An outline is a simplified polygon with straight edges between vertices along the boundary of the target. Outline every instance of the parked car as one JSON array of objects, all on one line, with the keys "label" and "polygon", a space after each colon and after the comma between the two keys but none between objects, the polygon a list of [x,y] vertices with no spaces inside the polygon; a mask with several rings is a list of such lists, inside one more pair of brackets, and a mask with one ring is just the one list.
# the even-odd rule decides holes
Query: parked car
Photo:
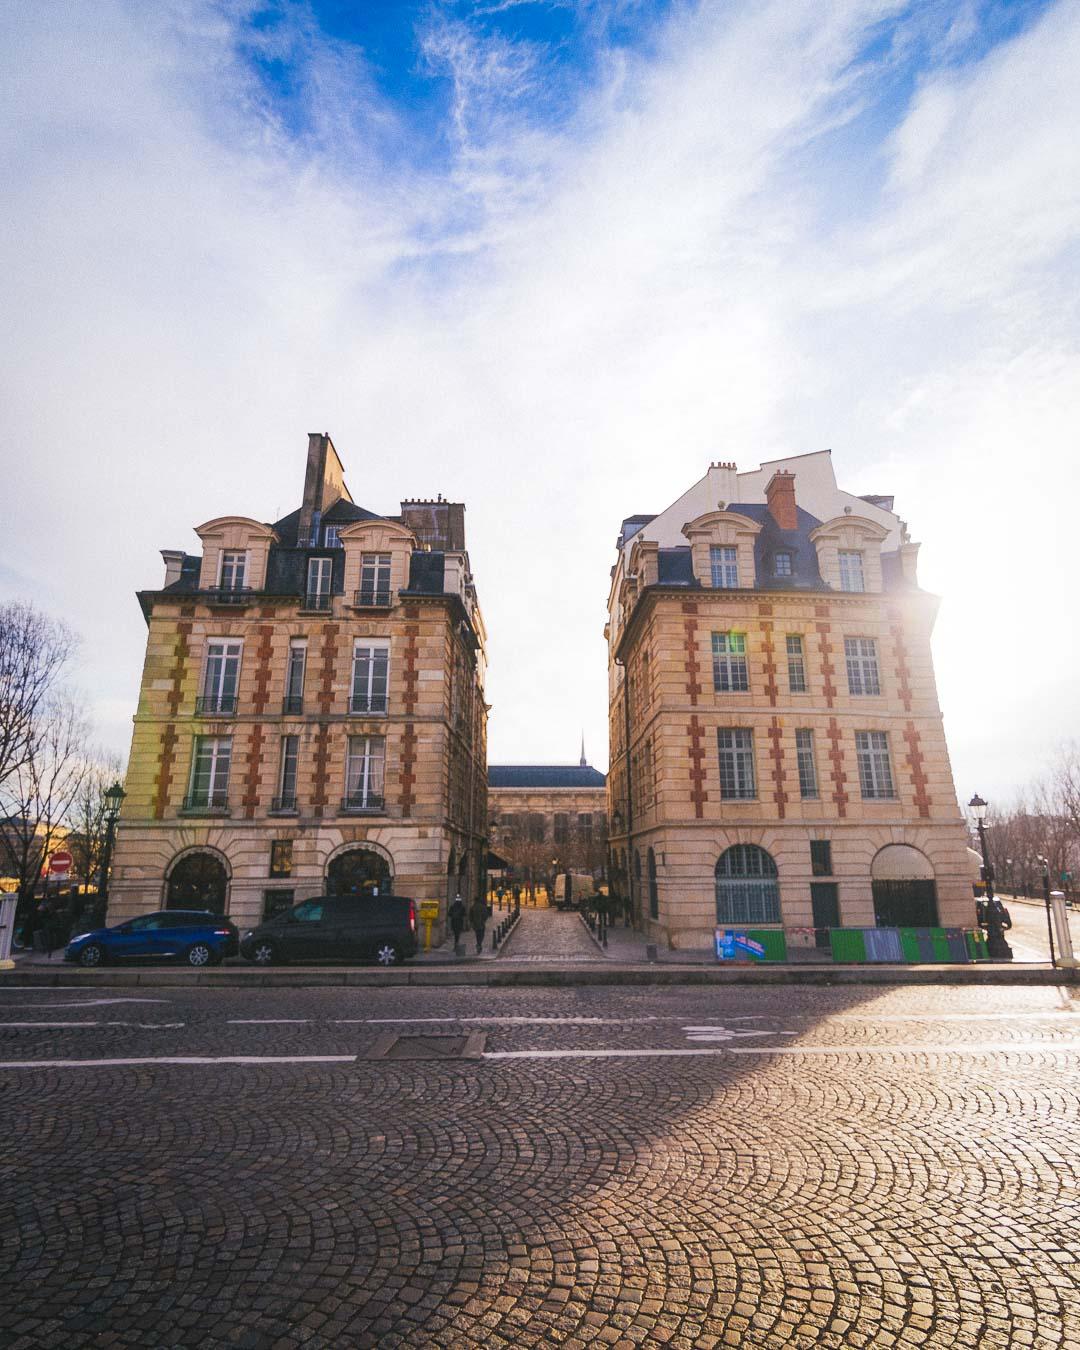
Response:
[{"label": "parked car", "polygon": [[240,946],[241,955],[258,965],[287,961],[367,959],[389,966],[417,953],[417,905],[413,899],[397,896],[365,897],[320,896],[308,899],[276,915],[244,934]]},{"label": "parked car", "polygon": [[143,915],[113,926],[95,929],[72,937],[65,950],[64,959],[91,968],[112,962],[133,959],[161,959],[173,962],[181,961],[195,967],[217,964],[227,956],[236,955],[239,949],[239,931],[230,920],[207,911],[174,909]]}]

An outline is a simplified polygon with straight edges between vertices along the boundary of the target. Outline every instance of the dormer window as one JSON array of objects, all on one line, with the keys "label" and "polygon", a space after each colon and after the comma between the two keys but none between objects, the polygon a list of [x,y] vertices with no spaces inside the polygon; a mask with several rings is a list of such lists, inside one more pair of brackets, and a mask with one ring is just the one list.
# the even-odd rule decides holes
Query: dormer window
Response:
[{"label": "dormer window", "polygon": [[715,545],[710,548],[711,581],[714,588],[735,589],[739,586],[738,569],[738,551],[736,546]]},{"label": "dormer window", "polygon": [[338,529],[340,527],[333,525],[326,525],[324,528],[324,546],[328,548],[338,548],[342,547],[339,540]]},{"label": "dormer window", "polygon": [[790,577],[792,574],[792,554],[787,551],[781,551],[774,554],[773,565],[773,573],[775,577]]},{"label": "dormer window", "polygon": [[865,592],[865,583],[862,552],[853,550],[839,550],[840,587],[842,591],[853,592]]},{"label": "dormer window", "polygon": [[246,551],[224,551],[222,555],[220,585],[222,590],[242,590],[245,584],[246,564],[247,556]]}]

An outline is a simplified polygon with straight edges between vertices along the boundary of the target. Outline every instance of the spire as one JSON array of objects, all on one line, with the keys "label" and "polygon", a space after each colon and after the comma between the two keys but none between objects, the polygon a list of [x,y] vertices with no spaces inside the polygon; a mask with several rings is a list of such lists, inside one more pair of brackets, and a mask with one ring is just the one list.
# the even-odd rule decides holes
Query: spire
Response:
[{"label": "spire", "polygon": [[583,768],[587,766],[587,761],[585,751],[584,738],[584,734],[582,730],[580,761],[579,759],[579,766]]}]

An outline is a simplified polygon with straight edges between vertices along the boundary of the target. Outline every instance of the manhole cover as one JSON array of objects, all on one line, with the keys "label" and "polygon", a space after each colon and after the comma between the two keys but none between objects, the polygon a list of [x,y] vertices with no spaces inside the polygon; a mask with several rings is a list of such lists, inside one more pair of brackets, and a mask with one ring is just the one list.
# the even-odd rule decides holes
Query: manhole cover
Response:
[{"label": "manhole cover", "polygon": [[486,1038],[484,1032],[473,1032],[466,1034],[386,1034],[378,1039],[364,1058],[386,1060],[459,1060],[478,1059],[482,1056]]}]

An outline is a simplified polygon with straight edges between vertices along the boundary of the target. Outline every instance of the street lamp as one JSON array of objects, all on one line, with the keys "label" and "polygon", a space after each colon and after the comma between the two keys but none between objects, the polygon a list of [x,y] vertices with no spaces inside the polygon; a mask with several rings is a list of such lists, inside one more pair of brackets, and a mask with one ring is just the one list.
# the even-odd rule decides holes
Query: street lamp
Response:
[{"label": "street lamp", "polygon": [[1004,936],[1004,930],[994,902],[993,882],[994,878],[993,867],[988,854],[984,822],[988,803],[976,793],[968,804],[976,824],[983,861],[983,870],[985,881],[985,923],[988,954],[992,960],[1013,960],[1013,953]]},{"label": "street lamp", "polygon": [[116,825],[122,804],[127,794],[117,781],[104,793],[106,832],[100,868],[100,875],[98,891],[99,902],[104,902],[107,906],[108,896],[108,880],[114,841]]}]

